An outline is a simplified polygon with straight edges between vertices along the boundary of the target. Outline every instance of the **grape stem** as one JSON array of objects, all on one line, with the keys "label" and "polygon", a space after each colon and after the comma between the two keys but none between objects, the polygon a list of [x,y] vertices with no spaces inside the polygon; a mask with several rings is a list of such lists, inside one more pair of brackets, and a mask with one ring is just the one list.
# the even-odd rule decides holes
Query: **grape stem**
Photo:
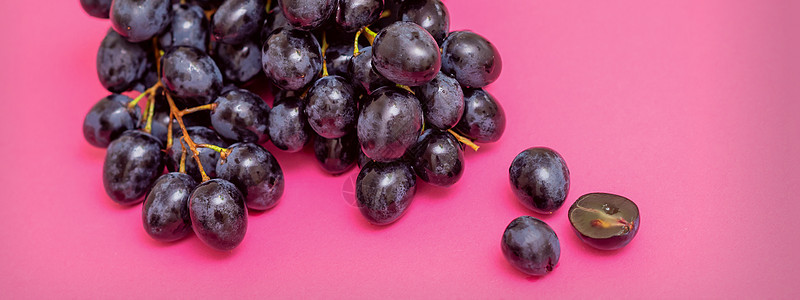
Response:
[{"label": "grape stem", "polygon": [[360,53],[358,45],[358,41],[361,34],[364,34],[371,46],[374,42],[374,40],[377,34],[365,26],[356,32],[354,42],[354,57],[359,55]]},{"label": "grape stem", "polygon": [[181,156],[179,167],[179,172],[184,174],[186,173],[185,169],[186,151],[187,153],[185,146],[183,142],[181,142],[182,151]]},{"label": "grape stem", "polygon": [[452,129],[448,129],[447,132],[448,132],[454,136],[457,140],[463,144],[467,145],[475,151],[477,151],[480,147],[470,140],[458,134],[454,131]]},{"label": "grape stem", "polygon": [[163,85],[160,80],[155,84],[149,88],[139,95],[132,101],[128,103],[128,109],[132,109],[138,105],[138,102],[145,97],[149,96],[151,94],[155,93],[157,89],[163,86]]},{"label": "grape stem", "polygon": [[388,10],[384,10],[379,17],[379,19],[381,19],[389,17],[392,15],[390,10],[386,9]]},{"label": "grape stem", "polygon": [[215,145],[205,144],[197,144],[197,147],[202,148],[206,148],[211,149],[219,153],[220,153],[220,159],[224,162],[229,154],[230,154],[231,150],[227,148],[223,148]]},{"label": "grape stem", "polygon": [[329,46],[328,42],[327,44],[326,34],[327,33],[323,32],[322,39],[322,44],[321,48],[322,56],[322,77],[325,77],[329,75],[327,68],[326,55],[327,50]]},{"label": "grape stem", "polygon": [[148,96],[148,99],[146,123],[144,130],[147,133],[151,133],[152,129],[152,123],[154,114],[155,100],[155,95],[156,94],[152,93]]},{"label": "grape stem", "polygon": [[217,103],[210,103],[212,104],[208,104],[194,107],[185,109],[178,112],[177,115],[182,117],[186,115],[186,114],[190,114],[196,112],[206,110],[210,110],[212,111],[216,109],[218,105]]},{"label": "grape stem", "polygon": [[398,84],[396,84],[396,86],[405,90],[409,92],[414,95],[415,95],[415,93],[409,86]]},{"label": "grape stem", "polygon": [[201,174],[202,180],[204,182],[210,180],[203,167],[199,155],[199,151],[197,150],[197,146],[192,140],[189,135],[180,113],[181,112],[176,106],[174,101],[169,93],[165,91],[165,95],[169,105],[171,113],[175,118],[183,134],[182,140],[185,142],[190,151],[194,154],[194,158],[197,162],[197,166]]}]

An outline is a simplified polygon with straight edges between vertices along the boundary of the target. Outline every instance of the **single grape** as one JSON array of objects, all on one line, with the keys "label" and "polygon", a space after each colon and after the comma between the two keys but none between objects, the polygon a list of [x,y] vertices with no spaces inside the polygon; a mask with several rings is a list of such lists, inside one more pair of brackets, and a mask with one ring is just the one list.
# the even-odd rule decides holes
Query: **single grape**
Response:
[{"label": "single grape", "polygon": [[366,93],[372,93],[372,91],[384,86],[392,85],[392,82],[376,72],[373,67],[372,52],[372,46],[361,48],[360,47],[358,55],[352,57],[349,66],[349,72],[352,77],[352,81]]},{"label": "single grape", "polygon": [[115,140],[110,143],[106,155],[103,168],[103,180],[105,191],[113,201],[123,205],[132,205],[141,202],[150,187],[164,170],[164,163],[161,151],[161,143],[153,136],[144,132],[136,130],[128,130]]},{"label": "single grape", "polygon": [[305,110],[311,128],[319,135],[329,139],[338,138],[343,136],[354,128],[357,116],[357,111],[356,96],[352,86],[348,83],[346,79],[340,76],[327,76],[317,80],[308,92],[306,99],[307,103]]},{"label": "single grape", "polygon": [[356,134],[353,132],[342,137],[333,139],[329,139],[319,136],[316,137],[314,144],[315,155],[322,169],[331,174],[336,175],[342,174],[352,168],[358,158],[360,146]]},{"label": "single grape", "polygon": [[413,22],[419,25],[426,30],[432,35],[439,45],[441,46],[449,31],[450,23],[448,10],[442,1],[438,0],[406,0],[402,2],[399,11],[401,21]]},{"label": "single grape", "polygon": [[280,7],[275,7],[268,13],[263,23],[260,35],[260,40],[261,44],[265,43],[271,34],[274,29],[284,27],[291,27],[291,26],[286,19],[281,10]]},{"label": "single grape", "polygon": [[226,0],[216,11],[212,17],[211,23],[211,27],[214,38],[221,43],[230,44],[239,44],[243,43],[260,32],[262,24],[267,14],[264,0]]},{"label": "single grape", "polygon": [[140,110],[138,106],[128,110],[127,105],[132,99],[126,96],[117,94],[112,94],[98,101],[90,110],[87,114],[83,123],[83,133],[85,138],[91,145],[101,148],[105,148],[125,131],[138,128],[141,116]]},{"label": "single grape", "polygon": [[114,30],[131,42],[140,42],[148,40],[156,36],[166,29],[170,22],[170,13],[172,5],[170,0],[113,0],[111,5],[110,16],[111,23]]},{"label": "single grape", "polygon": [[172,5],[172,19],[169,26],[158,39],[159,47],[166,50],[175,47],[182,46],[193,47],[202,51],[206,51],[209,37],[209,23],[203,10],[200,6],[192,4],[183,4],[177,3]]},{"label": "single grape", "polygon": [[187,47],[176,47],[166,52],[162,59],[162,81],[165,87],[180,104],[190,107],[207,104],[216,99],[222,87],[222,75],[219,69],[211,57],[204,52],[195,48]]},{"label": "single grape", "polygon": [[397,22],[380,31],[374,39],[372,63],[376,71],[388,79],[398,84],[409,86],[418,86],[428,82],[434,78],[441,69],[441,58],[438,46],[434,38],[423,28],[413,22]]},{"label": "single grape", "polygon": [[423,121],[421,108],[417,99],[409,92],[396,87],[385,87],[377,90],[372,94],[359,115],[357,126],[358,137],[364,153],[373,160],[384,162],[391,161],[402,157],[410,147],[416,143],[420,133]]},{"label": "single grape", "polygon": [[129,42],[119,35],[116,31],[109,29],[98,50],[96,61],[96,65],[98,77],[102,85],[107,89],[113,93],[119,93],[127,91],[133,87],[135,83],[144,76],[148,65],[148,56],[147,52],[142,45]]},{"label": "single grape", "polygon": [[358,206],[363,216],[371,223],[377,225],[385,225],[395,222],[404,214],[412,201],[416,190],[416,177],[413,170],[403,162],[397,161],[388,163],[372,162],[367,163],[360,171],[356,181],[356,194]]},{"label": "single grape", "polygon": [[548,274],[557,266],[560,256],[560,245],[558,237],[551,227],[544,222],[536,218],[528,216],[522,216],[515,219],[508,225],[503,234],[501,242],[501,249],[506,259],[513,267],[526,274],[536,276],[542,276]]},{"label": "single grape", "polygon": [[161,176],[157,179],[148,193],[142,209],[142,218],[145,231],[154,239],[165,242],[170,242],[178,240],[186,236],[191,233],[191,223],[188,205],[188,200],[191,193],[197,185],[197,182],[188,175],[183,173],[172,172]]},{"label": "single grape", "polygon": [[322,67],[322,61],[320,45],[314,36],[308,32],[284,28],[276,28],[262,47],[262,59],[263,69],[268,78],[279,88],[287,90],[299,90],[315,80]]},{"label": "single grape", "polygon": [[269,138],[268,132],[270,107],[260,96],[244,89],[232,90],[220,95],[215,101],[217,107],[211,113],[211,122],[216,132],[224,138],[236,141],[262,143],[266,142]]},{"label": "single grape", "polygon": [[464,112],[459,122],[455,128],[465,136],[478,142],[485,143],[495,142],[500,139],[504,131],[506,123],[506,119],[504,111],[502,107],[491,94],[481,89],[464,89],[464,95],[465,105]]},{"label": "single grape", "polygon": [[98,18],[104,19],[108,19],[110,11],[112,0],[80,0],[81,5],[85,12],[91,16]]},{"label": "single grape", "polygon": [[269,135],[272,142],[278,149],[289,152],[296,152],[302,150],[309,140],[312,132],[308,123],[304,108],[305,106],[304,101],[297,97],[283,95],[285,96],[276,96],[275,105],[269,113]]},{"label": "single grape", "polygon": [[481,88],[495,81],[499,76],[502,70],[502,60],[499,52],[494,45],[483,37],[470,31],[460,31],[450,33],[442,46],[442,71],[456,78],[464,87]]},{"label": "single grape", "polygon": [[[193,127],[187,127],[187,131],[191,139],[198,144],[209,144],[219,146],[224,148],[229,145],[219,137],[215,131],[206,127],[195,126]],[[219,153],[211,149],[205,148],[198,148],[200,160],[206,174],[212,178],[217,177],[216,165],[220,157]],[[183,135],[182,131],[173,131],[173,143],[170,149],[168,149],[168,156],[169,164],[172,166],[171,170],[179,170],[180,163],[183,149],[181,142]],[[197,181],[202,181],[202,177],[193,154],[184,143],[187,153],[185,159],[185,172]]]},{"label": "single grape", "polygon": [[614,250],[619,249],[629,244],[636,235],[640,224],[640,218],[638,206],[632,201],[622,196],[605,193],[592,193],[581,196],[570,208],[568,214],[573,230],[584,243],[601,250]]},{"label": "single grape", "polygon": [[189,210],[193,230],[202,242],[214,249],[222,251],[232,250],[242,242],[246,233],[248,224],[247,211],[242,194],[231,182],[221,179],[211,179],[198,185],[189,197]]},{"label": "single grape", "polygon": [[218,161],[217,168],[219,177],[235,184],[245,198],[245,203],[249,209],[260,210],[267,210],[277,205],[284,191],[284,175],[278,162],[271,153],[259,145],[251,143],[238,143],[230,146],[230,152],[226,159]]},{"label": "single grape", "polygon": [[262,72],[261,47],[253,41],[247,41],[241,44],[236,45],[217,43],[214,55],[214,58],[222,73],[227,80],[240,84],[248,82]]},{"label": "single grape", "polygon": [[367,26],[378,20],[383,10],[383,0],[339,0],[335,19],[340,28],[347,32],[354,32],[365,26]]},{"label": "single grape", "polygon": [[525,150],[516,156],[509,169],[509,176],[512,189],[522,204],[535,212],[543,214],[550,214],[562,206],[568,194],[570,184],[569,171],[564,160],[558,153],[551,149],[543,147],[533,147]]},{"label": "single grape", "polygon": [[440,72],[433,80],[417,88],[417,95],[420,100],[426,121],[435,127],[444,130],[454,127],[460,120],[463,114],[465,104],[463,90],[459,84],[455,79]]},{"label": "single grape", "polygon": [[424,181],[437,186],[450,186],[457,182],[462,176],[464,168],[464,156],[461,144],[449,133],[434,129],[428,129],[420,136],[420,140],[414,148],[412,160],[414,161],[414,169],[417,175]]},{"label": "single grape", "polygon": [[[328,72],[329,75],[338,75],[350,80],[352,77],[349,71],[350,62],[354,53],[354,34],[343,34],[341,38],[333,38],[331,34],[327,36],[327,41],[329,44],[325,54],[325,59]],[[363,46],[359,45],[359,49]],[[357,83],[351,83],[355,85]]]},{"label": "single grape", "polygon": [[333,14],[336,9],[337,0],[279,0],[279,4],[285,17],[294,28],[310,31],[318,28],[324,24]]}]

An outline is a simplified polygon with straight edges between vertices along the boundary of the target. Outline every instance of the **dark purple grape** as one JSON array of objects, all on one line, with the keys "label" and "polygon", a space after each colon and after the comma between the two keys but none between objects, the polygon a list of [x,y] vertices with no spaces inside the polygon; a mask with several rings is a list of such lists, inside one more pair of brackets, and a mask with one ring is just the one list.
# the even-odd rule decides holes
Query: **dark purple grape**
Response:
[{"label": "dark purple grape", "polygon": [[221,43],[217,43],[214,56],[215,60],[223,74],[225,79],[240,84],[248,82],[257,76],[262,70],[261,51],[261,47],[253,41],[247,41],[238,45],[233,45]]},{"label": "dark purple grape", "polygon": [[384,162],[395,160],[403,156],[408,149],[416,143],[422,127],[422,111],[418,100],[409,92],[396,87],[385,87],[374,91],[359,115],[357,126],[358,137],[363,150],[366,155],[374,160]]},{"label": "dark purple grape", "polygon": [[333,39],[330,35],[326,37],[329,44],[325,54],[327,70],[329,75],[336,75],[341,76],[347,79],[351,79],[352,77],[349,71],[350,62],[354,53],[354,46],[353,42],[354,38],[354,34],[345,34],[343,38],[339,39]]},{"label": "dark purple grape", "polygon": [[171,0],[113,0],[109,16],[114,30],[131,42],[139,42],[151,39],[161,33],[170,23]]},{"label": "dark purple grape", "polygon": [[198,183],[187,174],[174,172],[163,175],[157,179],[147,196],[142,209],[142,218],[145,231],[154,239],[165,242],[170,242],[178,240],[186,236],[191,233],[191,223],[188,204],[188,200],[191,193]]},{"label": "dark purple grape", "polygon": [[340,28],[347,32],[354,32],[365,26],[367,26],[378,20],[383,10],[383,0],[339,0],[335,19]]},{"label": "dark purple grape", "polygon": [[103,168],[103,180],[105,191],[114,202],[124,205],[133,205],[142,201],[146,193],[164,169],[164,162],[161,150],[161,143],[153,136],[144,132],[136,130],[129,130],[110,143],[106,155]]},{"label": "dark purple grape", "polygon": [[145,74],[148,64],[148,56],[147,52],[142,45],[129,42],[119,35],[116,31],[109,29],[98,50],[96,61],[96,65],[98,77],[102,85],[107,89],[113,93],[119,93],[130,90],[137,81],[141,79]]},{"label": "dark purple grape", "polygon": [[568,214],[573,230],[582,241],[595,248],[602,250],[615,250],[623,247],[630,243],[637,233],[640,225],[640,218],[638,206],[627,198],[617,195],[605,193],[591,193],[581,196],[570,208]]},{"label": "dark purple grape", "polygon": [[548,274],[557,266],[560,256],[560,245],[558,237],[551,227],[544,222],[536,218],[528,216],[522,216],[513,220],[507,227],[504,232],[501,242],[501,249],[507,261],[515,268],[526,274],[536,276],[542,276]]},{"label": "dark purple grape", "polygon": [[426,122],[435,127],[444,130],[450,129],[456,125],[463,115],[465,103],[463,91],[460,85],[455,79],[440,72],[433,80],[417,88],[417,95],[420,99]]},{"label": "dark purple grape", "polygon": [[384,0],[384,12],[388,12],[388,16],[380,18],[369,27],[373,30],[378,31],[398,21],[401,21],[400,7],[404,0]]},{"label": "dark purple grape", "polygon": [[207,47],[209,36],[209,23],[203,10],[200,6],[189,4],[179,4],[173,4],[172,11],[172,19],[169,26],[159,38],[159,45],[161,49],[169,49],[173,47],[184,46],[197,48],[202,51],[207,51]]},{"label": "dark purple grape", "polygon": [[357,162],[359,169],[363,168],[366,164],[373,161],[373,160],[364,154],[363,150],[359,148],[359,152]]},{"label": "dark purple grape", "polygon": [[363,216],[371,223],[377,225],[385,225],[395,222],[404,214],[412,201],[416,190],[416,177],[413,170],[406,164],[399,161],[383,163],[373,161],[366,164],[360,171],[356,181],[356,190],[357,204]]},{"label": "dark purple grape", "polygon": [[211,122],[216,132],[222,137],[231,140],[243,142],[252,142],[260,144],[266,142],[269,138],[268,131],[270,106],[256,94],[244,89],[232,90],[220,95],[215,101],[217,107],[211,113]]},{"label": "dark purple grape", "polygon": [[439,45],[441,45],[449,32],[450,23],[448,10],[442,1],[438,0],[405,0],[401,5],[399,11],[401,21],[413,22],[421,26],[432,35]]},{"label": "dark purple grape", "polygon": [[336,9],[337,0],[280,0],[278,1],[284,15],[292,26],[298,29],[310,31],[318,28],[324,24],[333,14]]},{"label": "dark purple grape", "polygon": [[112,0],[80,0],[81,5],[85,12],[91,16],[98,18],[107,19],[109,18],[109,16]]},{"label": "dark purple grape", "polygon": [[354,84],[359,85],[364,92],[369,93],[381,87],[385,86],[392,85],[392,82],[376,72],[373,67],[372,62],[372,47],[359,48],[359,54],[352,58],[349,67],[349,73],[351,74]]},{"label": "dark purple grape", "polygon": [[128,110],[127,105],[132,99],[126,96],[117,94],[112,94],[98,101],[89,111],[86,116],[83,123],[83,133],[85,138],[91,145],[101,148],[105,148],[125,131],[138,128],[141,116],[139,106]]},{"label": "dark purple grape", "polygon": [[[191,139],[198,144],[209,144],[219,146],[224,148],[229,145],[221,139],[214,130],[205,127],[195,126],[193,127],[187,127],[187,131]],[[216,169],[216,165],[220,157],[219,153],[211,149],[205,148],[198,148],[199,156],[205,172],[211,178],[217,177]],[[171,170],[179,170],[180,162],[183,149],[181,145],[181,140],[183,136],[182,131],[173,131],[173,143],[167,154],[168,154],[169,162],[172,166]],[[202,177],[193,154],[186,146],[187,154],[185,160],[185,171],[197,181],[202,181]]]},{"label": "dark purple grape", "polygon": [[443,72],[456,78],[464,87],[481,88],[495,81],[499,76],[502,70],[502,60],[499,52],[494,45],[483,37],[470,31],[459,31],[450,33],[442,46],[442,70]]},{"label": "dark purple grape", "polygon": [[214,249],[222,251],[232,250],[242,242],[246,233],[248,224],[247,211],[242,194],[231,182],[221,179],[212,179],[198,185],[190,196],[189,201],[190,218],[194,231],[202,242]]},{"label": "dark purple grape", "polygon": [[311,128],[320,136],[331,139],[341,137],[354,128],[357,116],[357,112],[356,95],[351,85],[342,76],[327,76],[317,80],[308,92],[306,99],[307,103],[305,107],[305,111]]},{"label": "dark purple grape", "polygon": [[216,11],[212,17],[211,24],[212,34],[217,41],[227,44],[240,44],[246,41],[260,32],[262,25],[267,13],[264,0],[226,0]]},{"label": "dark purple grape", "polygon": [[261,44],[265,43],[271,34],[274,29],[282,27],[291,27],[279,7],[275,7],[268,13],[263,23],[260,35],[260,40]]},{"label": "dark purple grape", "polygon": [[189,107],[208,104],[215,100],[221,90],[223,81],[221,72],[211,57],[209,57],[206,53],[195,48],[187,47],[175,47],[166,53],[162,58],[162,81],[165,87],[176,100],[181,104]]},{"label": "dark purple grape", "polygon": [[459,122],[455,128],[465,136],[478,142],[485,143],[495,142],[500,139],[504,131],[506,123],[506,119],[504,111],[502,107],[491,94],[481,89],[464,89],[464,95],[465,105],[464,112]]},{"label": "dark purple grape", "polygon": [[262,59],[263,69],[268,78],[278,87],[287,90],[299,90],[314,81],[322,68],[322,61],[320,45],[314,36],[309,32],[284,28],[277,28],[272,33],[262,48]]},{"label": "dark purple grape", "polygon": [[461,178],[464,168],[464,156],[461,144],[449,133],[434,129],[427,129],[420,137],[420,141],[414,148],[412,160],[414,161],[414,169],[417,175],[424,181],[437,186],[449,186],[454,184]]},{"label": "dark purple grape", "polygon": [[441,66],[441,58],[438,46],[431,34],[417,24],[410,22],[397,22],[378,32],[374,40],[373,46],[372,64],[376,71],[388,79],[398,84],[410,86],[418,86],[430,81],[439,73]]},{"label": "dark purple grape", "polygon": [[528,208],[538,213],[545,214],[550,214],[562,206],[568,194],[570,184],[569,171],[564,160],[558,153],[551,149],[543,147],[533,147],[525,150],[516,156],[509,169],[511,187],[521,203]]},{"label": "dark purple grape", "polygon": [[319,136],[316,137],[314,144],[315,155],[322,169],[331,174],[338,175],[350,170],[354,166],[359,154],[360,148],[357,137],[355,133],[350,133],[342,137],[333,139],[329,139]]},{"label": "dark purple grape", "polygon": [[289,152],[296,152],[302,150],[309,140],[312,132],[309,125],[305,114],[304,103],[301,99],[293,96],[276,97],[275,104],[269,114],[269,135],[272,142],[278,149]]},{"label": "dark purple grape", "polygon": [[236,185],[245,197],[245,203],[249,209],[260,210],[267,210],[277,205],[284,191],[284,175],[278,162],[271,153],[259,145],[251,143],[238,143],[230,146],[230,153],[224,161],[220,160],[217,166],[218,173],[221,178],[229,181]]}]

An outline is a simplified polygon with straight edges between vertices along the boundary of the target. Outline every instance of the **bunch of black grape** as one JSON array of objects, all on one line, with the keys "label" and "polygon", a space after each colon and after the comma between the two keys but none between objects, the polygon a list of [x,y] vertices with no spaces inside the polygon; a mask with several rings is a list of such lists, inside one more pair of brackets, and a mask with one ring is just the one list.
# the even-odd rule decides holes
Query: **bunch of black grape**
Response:
[{"label": "bunch of black grape", "polygon": [[[174,241],[194,232],[206,244],[221,251],[235,248],[243,240],[247,226],[247,210],[265,210],[276,206],[284,190],[284,177],[278,161],[262,145],[270,141],[281,151],[297,152],[313,141],[314,153],[323,170],[340,175],[357,164],[361,169],[356,182],[357,204],[368,222],[388,225],[403,215],[415,192],[417,178],[437,186],[450,186],[459,180],[464,170],[464,144],[477,150],[475,143],[497,142],[505,129],[505,115],[499,103],[482,88],[498,79],[503,64],[496,48],[483,37],[468,31],[449,32],[449,14],[441,0],[277,0],[274,6],[271,0],[81,0],[84,9],[92,16],[111,19],[111,26],[97,53],[97,71],[101,84],[112,93],[98,102],[88,113],[82,126],[86,140],[96,147],[108,147],[103,170],[104,187],[111,199],[126,206],[144,202],[142,215],[145,229],[156,240]],[[252,89],[271,84],[274,100],[272,108]],[[139,91],[134,99],[120,93]]]}]

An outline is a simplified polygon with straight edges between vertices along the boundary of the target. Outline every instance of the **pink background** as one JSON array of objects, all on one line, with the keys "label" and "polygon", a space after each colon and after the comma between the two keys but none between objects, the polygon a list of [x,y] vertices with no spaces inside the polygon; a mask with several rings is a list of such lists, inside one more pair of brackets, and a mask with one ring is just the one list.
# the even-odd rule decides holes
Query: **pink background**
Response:
[{"label": "pink background", "polygon": [[[286,193],[277,209],[251,215],[248,233],[242,245],[228,254],[210,250],[194,236],[170,245],[152,241],[142,229],[140,207],[122,208],[105,196],[101,176],[104,152],[84,142],[79,126],[91,105],[107,93],[95,78],[95,54],[109,22],[85,16],[77,1],[5,1],[0,16],[3,44],[1,52],[0,192],[0,293],[16,298],[133,297],[279,297],[389,298],[430,296],[468,298],[671,298],[675,297],[800,298],[800,266],[797,197],[800,192],[800,103],[800,2],[794,1],[517,1],[448,1],[453,29],[471,29],[490,39],[503,54],[504,74],[489,88],[508,113],[508,127],[502,140],[467,155],[467,169],[461,181],[449,190],[421,184],[409,213],[389,227],[372,227],[342,197],[342,186],[355,170],[342,177],[327,176],[317,167],[311,151],[290,155],[274,150],[286,175]],[[640,233],[628,247],[616,252],[600,252],[583,245],[571,231],[564,207],[551,216],[538,216],[519,205],[508,187],[507,168],[515,155],[530,146],[549,146],[560,152],[568,163],[573,180],[566,207],[582,194],[599,190],[621,194],[637,202],[643,215]],[[546,278],[528,278],[505,263],[498,243],[505,226],[515,217],[529,214],[546,220],[559,235],[562,247],[561,264]]]}]

